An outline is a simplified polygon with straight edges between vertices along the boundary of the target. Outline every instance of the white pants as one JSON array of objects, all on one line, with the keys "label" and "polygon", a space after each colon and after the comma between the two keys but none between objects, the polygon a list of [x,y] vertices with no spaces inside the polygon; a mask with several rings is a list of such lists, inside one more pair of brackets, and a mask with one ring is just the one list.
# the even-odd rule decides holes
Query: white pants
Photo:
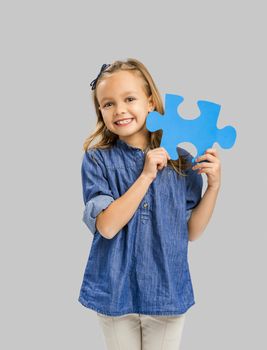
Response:
[{"label": "white pants", "polygon": [[106,345],[108,350],[179,350],[185,319],[185,314],[178,316],[157,316],[145,315],[134,313],[116,317],[103,315],[104,314],[97,313],[98,319],[104,334]]}]

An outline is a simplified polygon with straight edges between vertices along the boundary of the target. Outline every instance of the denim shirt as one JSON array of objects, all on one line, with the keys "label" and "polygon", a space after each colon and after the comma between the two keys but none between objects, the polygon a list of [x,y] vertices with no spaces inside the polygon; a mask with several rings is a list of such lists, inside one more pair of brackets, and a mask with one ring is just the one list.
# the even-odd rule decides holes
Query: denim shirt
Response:
[{"label": "denim shirt", "polygon": [[[129,145],[119,138],[111,149],[90,149],[84,153],[81,169],[84,205],[83,220],[93,235],[92,243],[84,273],[78,301],[84,306],[104,315],[113,316],[118,316],[130,313],[138,313],[150,315],[179,315],[184,313],[195,303],[188,263],[188,231],[187,222],[193,209],[201,199],[203,182],[202,176],[190,168],[185,171],[188,176],[181,176],[168,166],[158,171],[156,176],[129,222],[111,239],[104,238],[98,231],[95,224],[97,215],[115,200],[123,195],[139,177],[143,169],[145,160],[145,154],[141,149]],[[178,154],[187,157],[190,163],[193,156],[183,148],[177,147]]]}]

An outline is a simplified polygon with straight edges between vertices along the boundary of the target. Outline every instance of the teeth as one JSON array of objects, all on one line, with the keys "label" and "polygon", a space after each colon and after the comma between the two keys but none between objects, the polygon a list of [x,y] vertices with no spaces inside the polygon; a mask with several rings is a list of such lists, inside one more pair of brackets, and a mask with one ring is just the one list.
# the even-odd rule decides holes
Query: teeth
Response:
[{"label": "teeth", "polygon": [[124,120],[116,122],[116,124],[127,124],[133,119],[128,119]]}]

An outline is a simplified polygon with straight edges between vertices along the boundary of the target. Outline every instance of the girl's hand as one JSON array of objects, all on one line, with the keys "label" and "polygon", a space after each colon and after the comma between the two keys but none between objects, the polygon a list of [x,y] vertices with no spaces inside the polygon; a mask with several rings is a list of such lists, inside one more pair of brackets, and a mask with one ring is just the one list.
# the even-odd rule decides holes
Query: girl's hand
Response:
[{"label": "girl's hand", "polygon": [[208,187],[210,188],[219,189],[221,181],[221,164],[220,160],[218,156],[218,152],[216,149],[212,148],[206,150],[204,155],[201,156],[196,159],[196,163],[197,162],[204,160],[208,160],[205,162],[199,163],[192,167],[193,171],[199,169],[198,174],[202,173],[206,173],[208,178]]},{"label": "girl's hand", "polygon": [[153,180],[155,179],[157,175],[157,171],[162,169],[167,166],[167,162],[170,157],[167,151],[163,147],[159,147],[148,151],[146,155],[144,167],[142,173],[144,175],[148,177]]}]

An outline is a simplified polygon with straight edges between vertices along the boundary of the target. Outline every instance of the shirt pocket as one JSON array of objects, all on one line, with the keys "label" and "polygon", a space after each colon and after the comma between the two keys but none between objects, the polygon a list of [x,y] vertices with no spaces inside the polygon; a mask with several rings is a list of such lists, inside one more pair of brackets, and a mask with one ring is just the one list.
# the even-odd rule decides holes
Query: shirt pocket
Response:
[{"label": "shirt pocket", "polygon": [[172,211],[172,209],[177,210],[185,210],[185,182],[183,177],[178,175],[174,170],[167,166],[162,172],[157,179],[156,184],[155,182],[157,195],[159,196],[163,206],[168,208],[168,210]]}]

